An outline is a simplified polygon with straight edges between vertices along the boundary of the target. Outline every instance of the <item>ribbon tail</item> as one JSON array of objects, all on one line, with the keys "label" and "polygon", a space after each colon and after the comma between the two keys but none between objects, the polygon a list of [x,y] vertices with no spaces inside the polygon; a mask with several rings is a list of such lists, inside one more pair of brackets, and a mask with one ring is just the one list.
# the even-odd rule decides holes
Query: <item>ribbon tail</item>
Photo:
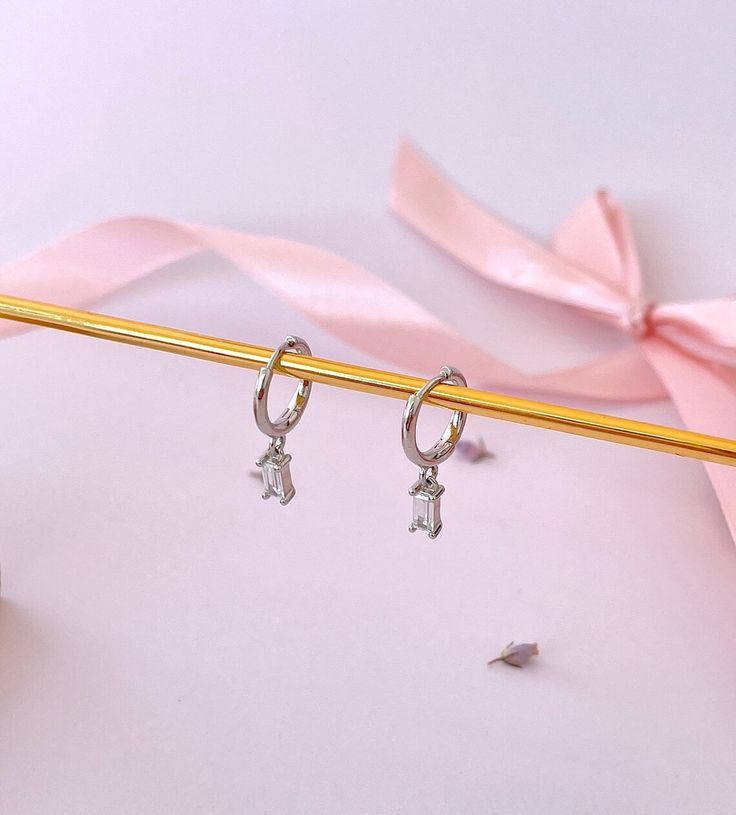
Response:
[{"label": "ribbon tail", "polygon": [[[736,376],[731,368],[705,362],[690,356],[662,339],[652,338],[643,341],[640,346],[669,393],[687,428],[699,432],[732,439],[736,437]],[[736,542],[736,468],[725,465],[706,463],[707,473],[716,493],[732,536]]]},{"label": "ribbon tail", "polygon": [[[613,354],[575,368],[536,375],[519,372],[460,335],[412,299],[364,269],[321,249],[287,240],[214,227],[141,217],[119,219],[98,224],[0,269],[0,291],[25,297],[83,307],[168,263],[206,250],[217,252],[262,286],[352,346],[406,369],[426,373],[450,362],[458,364],[479,387],[548,392],[601,399],[630,400],[661,398],[666,392],[637,346],[630,345]],[[0,336],[17,332],[20,327],[7,321],[0,321]]]},{"label": "ribbon tail", "polygon": [[[205,247],[183,229],[171,229],[160,219],[141,217],[111,219],[98,223],[0,267],[0,291],[5,294],[75,307],[86,307],[165,266],[200,253]],[[30,330],[31,326],[0,319],[0,338]]]}]

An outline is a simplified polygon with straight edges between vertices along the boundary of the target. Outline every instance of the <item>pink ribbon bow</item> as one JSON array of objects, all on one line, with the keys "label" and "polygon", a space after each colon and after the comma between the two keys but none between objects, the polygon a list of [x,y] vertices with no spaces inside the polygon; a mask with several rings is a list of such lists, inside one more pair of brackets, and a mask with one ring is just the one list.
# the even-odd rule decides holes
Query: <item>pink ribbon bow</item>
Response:
[{"label": "pink ribbon bow", "polygon": [[[578,396],[628,400],[671,398],[688,428],[727,438],[736,438],[736,297],[687,303],[658,304],[648,301],[644,295],[636,249],[627,217],[617,202],[603,190],[584,201],[562,225],[548,250],[499,221],[468,198],[410,143],[400,145],[396,162],[391,204],[397,214],[446,252],[489,281],[565,304],[621,329],[636,342],[586,365],[540,376],[529,376],[500,368],[494,372],[494,381],[501,386],[547,389]],[[736,469],[707,463],[708,473],[721,503],[732,534],[736,539]]]},{"label": "pink ribbon bow", "polygon": [[[603,399],[638,400],[672,397],[688,427],[718,436],[736,438],[736,300],[728,299],[686,304],[650,304],[643,297],[635,249],[624,212],[603,192],[584,202],[563,225],[549,251],[507,227],[464,196],[411,145],[404,142],[398,152],[392,197],[394,211],[443,249],[487,280],[567,304],[617,326],[636,340],[618,352],[574,368],[534,376],[517,371],[461,336],[410,298],[367,271],[321,249],[277,238],[154,218],[123,218],[102,222],[0,269],[0,292],[75,306],[87,305],[162,266],[208,249],[219,253],[263,286],[345,341],[402,368],[428,373],[450,360],[477,386],[532,390]],[[706,464],[732,532],[736,539],[736,469]],[[20,330],[19,325],[0,320],[0,336]]]}]

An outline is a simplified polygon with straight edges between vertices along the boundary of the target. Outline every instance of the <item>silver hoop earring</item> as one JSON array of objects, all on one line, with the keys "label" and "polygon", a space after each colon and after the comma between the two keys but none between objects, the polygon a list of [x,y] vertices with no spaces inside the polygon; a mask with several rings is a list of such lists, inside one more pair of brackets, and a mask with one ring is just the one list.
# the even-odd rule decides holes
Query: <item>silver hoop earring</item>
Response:
[{"label": "silver hoop earring", "polygon": [[272,422],[268,415],[268,394],[275,367],[284,352],[311,355],[311,350],[305,340],[290,335],[272,354],[267,364],[259,370],[254,394],[253,407],[256,424],[260,431],[270,437],[269,446],[262,456],[256,461],[256,465],[261,469],[264,491],[261,498],[277,497],[281,505],[287,505],[295,495],[290,469],[291,456],[284,452],[285,437],[300,421],[309,399],[312,385],[311,381],[302,379],[286,408],[276,421]]},{"label": "silver hoop earring", "polygon": [[402,429],[402,443],[404,451],[410,461],[420,467],[420,477],[410,488],[409,493],[413,499],[413,519],[408,529],[411,533],[418,529],[427,531],[429,538],[433,539],[438,536],[442,528],[440,509],[440,498],[446,489],[437,481],[438,465],[451,456],[464,430],[467,414],[458,410],[454,411],[440,439],[429,450],[421,451],[417,445],[416,434],[418,417],[425,397],[439,384],[448,384],[460,386],[468,386],[465,377],[459,370],[445,365],[439,375],[429,380],[419,391],[408,398],[403,414]]}]

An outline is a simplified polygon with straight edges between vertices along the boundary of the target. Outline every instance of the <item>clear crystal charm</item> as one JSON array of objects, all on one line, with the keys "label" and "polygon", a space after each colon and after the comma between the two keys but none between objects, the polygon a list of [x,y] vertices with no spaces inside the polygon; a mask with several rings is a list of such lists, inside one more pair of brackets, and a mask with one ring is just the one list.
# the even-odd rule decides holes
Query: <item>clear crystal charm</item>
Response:
[{"label": "clear crystal charm", "polygon": [[434,477],[422,471],[420,478],[410,488],[409,493],[413,498],[413,519],[409,527],[410,533],[420,529],[426,531],[432,540],[438,536],[442,528],[442,523],[440,511],[441,496],[446,489]]},{"label": "clear crystal charm", "polygon": [[261,497],[265,500],[274,497],[278,498],[281,505],[285,505],[289,503],[295,494],[290,471],[291,456],[283,451],[283,446],[272,442],[266,452],[256,461],[256,465],[261,469],[264,491]]}]

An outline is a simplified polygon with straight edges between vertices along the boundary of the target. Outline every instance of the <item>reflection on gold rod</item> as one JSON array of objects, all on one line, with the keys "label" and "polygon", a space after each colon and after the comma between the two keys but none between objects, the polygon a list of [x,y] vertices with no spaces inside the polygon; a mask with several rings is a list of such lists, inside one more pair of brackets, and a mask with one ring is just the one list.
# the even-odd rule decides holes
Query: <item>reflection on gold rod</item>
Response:
[{"label": "reflection on gold rod", "polygon": [[[500,394],[456,386],[438,386],[427,399],[427,403],[451,409],[460,409],[472,414],[530,425],[727,465],[736,466],[736,441],[678,429]],[[0,295],[0,317],[17,321],[246,368],[258,368],[266,363],[272,352],[270,348],[198,334],[176,329],[8,296]],[[285,353],[277,367],[277,372],[311,380],[320,383],[403,400],[424,385],[424,380],[413,376],[363,367],[330,360]]]}]

